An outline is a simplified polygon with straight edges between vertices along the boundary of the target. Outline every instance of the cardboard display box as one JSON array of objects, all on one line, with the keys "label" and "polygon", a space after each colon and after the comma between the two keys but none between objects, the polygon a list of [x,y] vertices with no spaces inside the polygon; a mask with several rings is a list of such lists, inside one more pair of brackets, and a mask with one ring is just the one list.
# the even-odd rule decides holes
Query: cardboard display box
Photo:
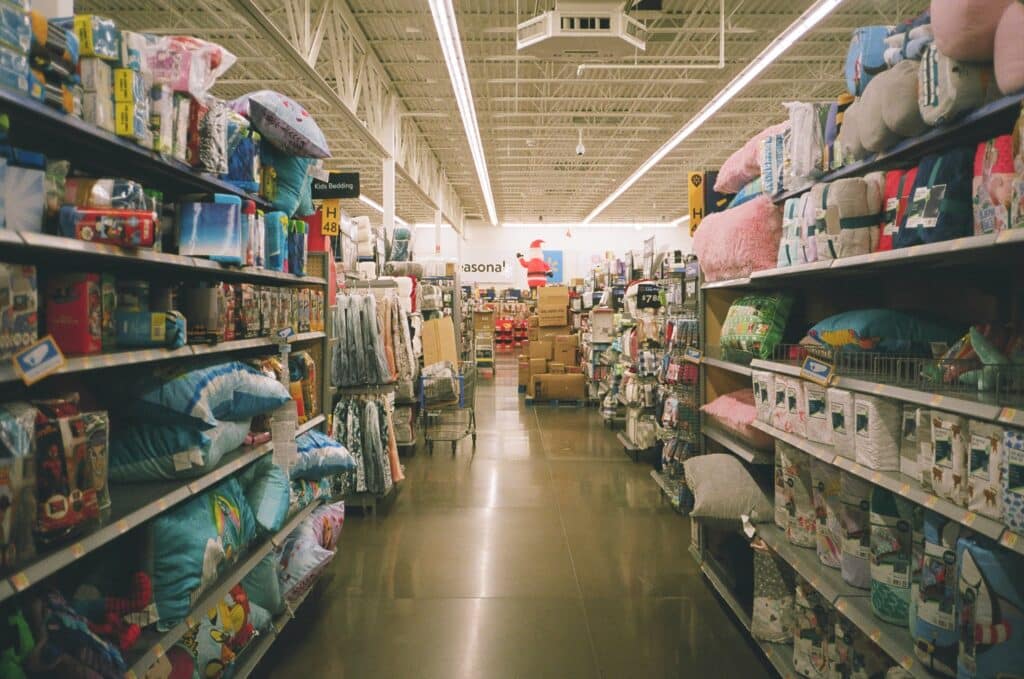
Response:
[{"label": "cardboard display box", "polygon": [[583,400],[585,396],[585,380],[581,374],[546,374],[532,377],[534,392],[533,397],[537,400]]},{"label": "cardboard display box", "polygon": [[[559,308],[564,309],[569,306],[569,289],[563,286],[545,286],[538,289],[537,296],[538,294],[537,307],[539,312],[545,309]],[[543,326],[543,317],[541,323]]]},{"label": "cardboard display box", "polygon": [[571,328],[565,324],[561,326],[557,326],[542,328],[538,328],[539,341],[548,341],[554,343],[557,336],[571,334]]},{"label": "cardboard display box", "polygon": [[537,327],[529,327],[528,330],[528,341],[533,342],[540,341],[540,329]]},{"label": "cardboard display box", "polygon": [[482,334],[493,335],[495,331],[495,316],[493,311],[474,311],[474,332]]},{"label": "cardboard display box", "polygon": [[528,320],[528,328],[534,328],[539,327],[539,317],[535,315],[531,315]]},{"label": "cardboard display box", "polygon": [[580,375],[584,374],[584,368],[580,366],[566,366],[565,370],[567,374],[580,374]]},{"label": "cardboard display box", "polygon": [[566,374],[566,366],[564,363],[553,361],[549,364],[548,374]]},{"label": "cardboard display box", "polygon": [[530,371],[531,375],[545,374],[548,370],[548,360],[545,358],[531,358],[529,361]]},{"label": "cardboard display box", "polygon": [[520,356],[518,359],[518,386],[523,387],[528,386],[530,382],[531,370],[531,360],[526,356]]},{"label": "cardboard display box", "polygon": [[540,308],[538,314],[540,327],[565,326],[567,321],[567,305],[559,307]]},{"label": "cardboard display box", "polygon": [[429,366],[442,361],[447,361],[456,366],[458,365],[458,353],[456,347],[455,332],[451,317],[446,316],[441,318],[427,321],[423,324],[422,338],[424,365]]},{"label": "cardboard display box", "polygon": [[553,355],[553,343],[549,341],[531,341],[529,348],[529,355],[531,359],[542,358],[549,361]]}]

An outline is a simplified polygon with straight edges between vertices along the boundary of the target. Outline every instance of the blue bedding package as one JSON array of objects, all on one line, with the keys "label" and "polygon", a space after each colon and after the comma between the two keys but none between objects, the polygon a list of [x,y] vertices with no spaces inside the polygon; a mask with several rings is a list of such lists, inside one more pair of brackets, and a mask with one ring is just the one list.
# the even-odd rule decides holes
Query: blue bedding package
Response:
[{"label": "blue bedding package", "polygon": [[311,430],[296,439],[298,451],[298,460],[291,470],[292,479],[316,480],[348,471],[356,469],[356,461],[346,448],[337,441],[315,430]]},{"label": "blue bedding package", "polygon": [[872,78],[888,68],[884,58],[885,51],[887,47],[886,40],[890,33],[890,26],[866,26],[855,29],[848,52],[845,64],[845,76],[848,92],[853,95],[860,96]]},{"label": "blue bedding package", "polygon": [[900,248],[926,243],[938,242],[973,235],[973,180],[975,148],[965,146],[951,149],[941,154],[926,156],[919,165],[910,201],[898,230],[893,239],[893,247]]},{"label": "blue bedding package", "polygon": [[241,210],[241,199],[237,196],[222,194],[215,194],[212,202],[184,202],[179,205],[178,216],[178,237],[179,255],[207,257],[215,261],[232,264],[242,264]]},{"label": "blue bedding package", "polygon": [[178,311],[160,312],[138,311],[125,311],[117,310],[115,316],[116,345],[120,347],[157,347],[178,348],[184,346],[187,338],[185,316]]},{"label": "blue bedding package", "polygon": [[28,58],[24,55],[4,45],[0,45],[0,85],[7,89],[25,94],[29,94],[29,78],[30,72]]},{"label": "blue bedding package", "polygon": [[27,11],[4,2],[0,2],[0,43],[19,51],[23,54],[27,54],[30,48],[32,40],[32,33],[30,20]]},{"label": "blue bedding package", "polygon": [[286,238],[289,222],[288,216],[284,212],[278,211],[265,213],[265,260],[264,264],[265,268],[276,271],[284,271],[287,254],[287,242]]},{"label": "blue bedding package", "polygon": [[961,525],[931,510],[924,510],[924,554],[919,584],[915,589],[916,603],[916,615],[911,622],[916,656],[920,662],[934,673],[955,677],[958,648],[958,622],[956,600],[957,544],[961,534]]},{"label": "blue bedding package", "polygon": [[961,538],[957,545],[958,578],[956,603],[960,622],[957,679],[983,679],[1019,676],[1024,660],[1024,557],[1002,547],[991,540],[978,536],[974,538]]}]

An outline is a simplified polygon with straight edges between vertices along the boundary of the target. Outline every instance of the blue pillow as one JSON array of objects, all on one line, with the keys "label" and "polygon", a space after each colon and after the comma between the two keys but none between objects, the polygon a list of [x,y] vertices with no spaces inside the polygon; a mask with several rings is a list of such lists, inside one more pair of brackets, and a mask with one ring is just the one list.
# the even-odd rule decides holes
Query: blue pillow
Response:
[{"label": "blue pillow", "polygon": [[145,422],[163,424],[184,424],[207,429],[217,426],[220,420],[247,420],[257,415],[272,411],[291,399],[287,389],[277,381],[240,362],[235,361],[190,369],[173,368],[157,370],[153,378],[145,381],[140,389],[126,395],[123,412]]},{"label": "blue pillow", "polygon": [[112,482],[135,482],[194,477],[207,473],[217,465],[225,454],[242,446],[249,431],[250,421],[222,422],[212,429],[204,430],[196,426],[129,423],[111,429],[109,475]]},{"label": "blue pillow", "polygon": [[963,330],[952,325],[923,319],[901,312],[884,309],[865,309],[840,313],[820,321],[808,331],[808,337],[820,345],[844,351],[863,351],[932,356],[930,343],[934,342],[952,344],[963,334]]},{"label": "blue pillow", "polygon": [[157,625],[160,632],[172,628],[189,614],[193,601],[223,573],[233,565],[255,537],[255,521],[238,479],[230,478],[198,496],[156,517],[150,524],[152,552],[151,574],[154,600],[159,618]]},{"label": "blue pillow", "polygon": [[283,613],[285,606],[277,570],[279,556],[273,551],[263,558],[251,572],[242,580],[242,584],[253,603],[267,610],[271,615],[276,616]]},{"label": "blue pillow", "polygon": [[750,182],[745,186],[736,194],[728,205],[728,209],[735,208],[756,198],[763,194],[763,187],[762,178],[758,177]]},{"label": "blue pillow", "polygon": [[289,481],[287,473],[275,464],[269,456],[264,456],[248,467],[239,476],[239,480],[243,487],[246,499],[254,515],[257,528],[264,533],[272,533],[281,529],[288,514],[290,495]]},{"label": "blue pillow", "polygon": [[355,459],[343,445],[318,431],[312,430],[299,437],[296,441],[298,449],[298,461],[291,471],[292,479],[298,479],[317,480],[347,471],[353,471],[356,467]]},{"label": "blue pillow", "polygon": [[[308,172],[313,159],[288,155],[267,142],[261,147],[261,158],[265,172],[272,171],[274,178],[273,184],[265,182],[260,186],[266,198],[272,202],[274,210],[284,212],[289,218],[295,215],[303,201],[304,193],[311,202],[311,182]],[[309,207],[305,204],[304,209]]]}]

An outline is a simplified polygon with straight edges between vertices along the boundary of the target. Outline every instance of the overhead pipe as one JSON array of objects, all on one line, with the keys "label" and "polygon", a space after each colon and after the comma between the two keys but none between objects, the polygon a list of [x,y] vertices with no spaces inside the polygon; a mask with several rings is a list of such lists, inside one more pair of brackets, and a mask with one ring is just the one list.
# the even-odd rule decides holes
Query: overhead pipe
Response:
[{"label": "overhead pipe", "polygon": [[720,0],[719,35],[719,51],[717,63],[696,63],[692,60],[685,63],[636,63],[628,64],[588,63],[580,64],[577,68],[577,77],[581,77],[586,70],[640,70],[644,71],[657,70],[721,70],[725,68],[725,42],[726,38],[725,17],[725,0]]}]

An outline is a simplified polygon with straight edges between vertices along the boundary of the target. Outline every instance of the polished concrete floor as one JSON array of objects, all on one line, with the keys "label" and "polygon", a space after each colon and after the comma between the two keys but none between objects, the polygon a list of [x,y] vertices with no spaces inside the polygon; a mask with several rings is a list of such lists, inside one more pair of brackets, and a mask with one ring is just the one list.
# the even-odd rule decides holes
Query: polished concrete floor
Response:
[{"label": "polished concrete floor", "polygon": [[374,519],[349,512],[338,553],[325,579],[262,661],[258,676],[309,679],[323,677],[472,678],[768,677],[771,672],[705,583],[688,553],[689,523],[663,504],[646,465],[631,463],[594,408],[526,407],[517,393],[515,365],[504,360],[495,379],[481,382],[476,402],[479,435],[474,455],[467,439],[453,458],[446,447],[405,460],[407,478],[391,506]]}]

